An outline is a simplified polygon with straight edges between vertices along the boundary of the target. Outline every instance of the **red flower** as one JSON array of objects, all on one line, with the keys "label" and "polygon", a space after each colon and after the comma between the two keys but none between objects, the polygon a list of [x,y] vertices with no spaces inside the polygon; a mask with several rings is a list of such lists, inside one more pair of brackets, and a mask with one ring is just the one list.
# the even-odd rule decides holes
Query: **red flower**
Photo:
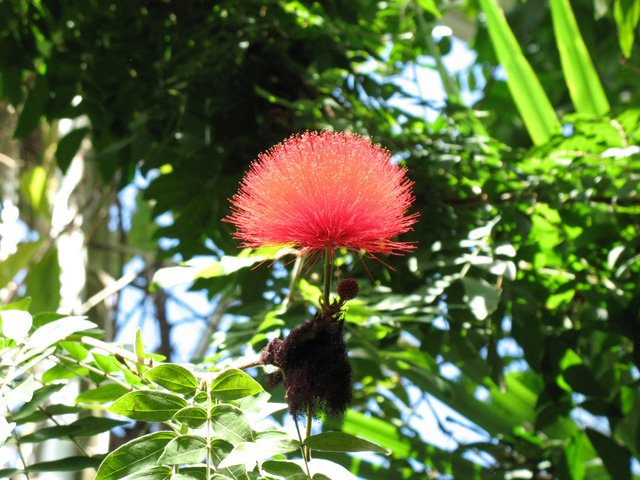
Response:
[{"label": "red flower", "polygon": [[286,246],[298,249],[299,254],[321,252],[326,248],[344,248],[372,253],[391,253],[416,248],[409,243],[390,240],[395,236],[407,232],[416,221],[417,214],[405,215],[413,200],[411,189],[412,183],[405,175],[406,169],[390,163],[390,153],[359,135],[322,131],[293,136],[260,156],[252,165],[241,184],[239,192],[231,200],[233,213],[224,220],[236,225],[235,237],[243,240],[242,246],[254,248],[266,246]]}]

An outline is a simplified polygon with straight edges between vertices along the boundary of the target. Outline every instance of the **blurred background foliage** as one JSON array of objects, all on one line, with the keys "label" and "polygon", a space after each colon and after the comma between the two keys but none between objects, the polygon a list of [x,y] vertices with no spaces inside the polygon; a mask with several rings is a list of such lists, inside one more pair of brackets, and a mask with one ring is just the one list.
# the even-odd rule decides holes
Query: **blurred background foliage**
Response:
[{"label": "blurred background foliage", "polygon": [[[154,1],[69,0],[64,2],[0,0],[0,169],[2,173],[2,233],[0,285],[3,304],[31,296],[30,311],[86,314],[105,330],[107,340],[132,341],[117,334],[138,323],[158,352],[174,359],[210,363],[260,350],[270,339],[305,321],[319,296],[319,267],[293,276],[297,264],[285,260],[251,269],[223,219],[247,166],[261,152],[294,133],[325,128],[357,132],[386,147],[409,168],[421,221],[402,240],[418,242],[414,253],[377,260],[337,257],[341,276],[358,279],[362,293],[348,308],[346,336],[354,368],[355,402],[345,418],[324,425],[372,440],[393,451],[391,458],[330,456],[362,478],[507,479],[630,479],[640,476],[640,345],[640,195],[640,90],[640,55],[636,40],[640,0],[562,0],[513,2],[489,0],[289,1],[270,0]],[[399,80],[419,71],[434,71],[439,77],[425,88],[444,92],[444,102],[434,104],[424,90],[403,88]],[[453,73],[445,64],[464,40],[474,61]],[[192,292],[206,292],[209,309],[189,306],[189,293],[174,286],[185,281]]]}]

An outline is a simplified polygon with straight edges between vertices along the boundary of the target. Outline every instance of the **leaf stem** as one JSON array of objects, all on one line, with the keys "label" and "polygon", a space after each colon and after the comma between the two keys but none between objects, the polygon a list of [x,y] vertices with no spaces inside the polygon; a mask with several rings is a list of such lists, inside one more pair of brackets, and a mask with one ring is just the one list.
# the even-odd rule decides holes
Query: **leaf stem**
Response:
[{"label": "leaf stem", "polygon": [[206,442],[206,480],[211,480],[211,411],[212,409],[211,392],[209,381],[205,380],[204,383],[207,395],[207,410],[206,433],[207,437]]}]

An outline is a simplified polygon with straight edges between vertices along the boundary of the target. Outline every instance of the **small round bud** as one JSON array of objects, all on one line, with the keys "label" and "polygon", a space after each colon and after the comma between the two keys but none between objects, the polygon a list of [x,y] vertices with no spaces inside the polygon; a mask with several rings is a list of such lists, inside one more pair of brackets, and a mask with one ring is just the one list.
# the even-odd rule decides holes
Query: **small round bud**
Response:
[{"label": "small round bud", "polygon": [[350,300],[356,297],[359,292],[359,286],[356,280],[352,279],[345,279],[339,283],[337,288],[337,292],[342,301],[346,301]]}]

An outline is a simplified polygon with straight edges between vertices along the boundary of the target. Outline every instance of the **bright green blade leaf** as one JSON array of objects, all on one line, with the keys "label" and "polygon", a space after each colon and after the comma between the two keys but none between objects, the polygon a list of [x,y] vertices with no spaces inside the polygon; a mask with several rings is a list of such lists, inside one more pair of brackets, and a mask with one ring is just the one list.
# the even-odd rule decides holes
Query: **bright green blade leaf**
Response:
[{"label": "bright green blade leaf", "polygon": [[601,116],[607,113],[610,109],[609,104],[585,44],[583,40],[570,4],[568,0],[551,0],[550,4],[554,30],[566,83],[576,112],[588,115]]},{"label": "bright green blade leaf", "polygon": [[181,366],[173,364],[163,364],[155,367],[144,373],[144,377],[161,386],[175,393],[192,393],[198,388],[198,382],[195,376],[188,370]]},{"label": "bright green blade leaf", "polygon": [[411,446],[408,439],[399,434],[398,429],[392,424],[380,419],[372,417],[367,417],[363,414],[352,410],[348,410],[343,422],[342,427],[343,432],[353,434],[358,434],[368,438],[371,441],[387,449],[391,450],[395,457],[404,458],[411,452]]},{"label": "bright green blade leaf", "polygon": [[235,446],[243,442],[249,442],[253,441],[253,433],[243,412],[239,409],[231,405],[223,404],[214,407],[211,412],[211,416],[212,426],[218,437],[230,443]]},{"label": "bright green blade leaf", "polygon": [[619,42],[623,55],[628,59],[631,55],[632,49],[635,38],[635,30],[640,19],[640,3],[636,0],[615,0],[613,12],[618,29]]},{"label": "bright green blade leaf", "polygon": [[211,393],[217,398],[223,401],[233,400],[250,396],[255,394],[263,390],[262,386],[241,370],[234,369],[230,369],[224,371],[213,380],[211,384]]},{"label": "bright green blade leaf", "polygon": [[75,399],[76,403],[103,403],[113,401],[119,398],[123,395],[129,392],[129,390],[119,384],[111,383],[102,385],[94,389],[83,392]]},{"label": "bright green blade leaf", "polygon": [[[139,359],[145,359],[144,345],[141,334],[141,329],[139,326],[136,332],[134,348],[134,352]],[[147,367],[142,363],[137,362],[136,365],[139,374],[143,374],[146,371]]]},{"label": "bright green blade leaf", "polygon": [[112,373],[117,372],[121,370],[120,365],[113,357],[102,355],[94,352],[92,355],[98,368],[99,368],[106,373]]},{"label": "bright green blade leaf", "polygon": [[43,373],[42,378],[42,383],[51,383],[57,380],[60,380],[74,378],[77,376],[83,376],[88,375],[89,371],[87,368],[76,365],[56,365]]},{"label": "bright green blade leaf", "polygon": [[435,17],[437,18],[441,18],[441,15],[438,9],[434,0],[417,0],[418,6],[424,10],[430,13]]},{"label": "bright green blade leaf", "polygon": [[524,122],[530,136],[536,145],[544,143],[554,134],[560,133],[561,126],[550,102],[532,68],[521,51],[520,47],[507,22],[501,9],[496,0],[480,0],[480,4],[485,14],[490,38],[498,59],[507,72],[507,84],[513,99]]},{"label": "bright green blade leaf", "polygon": [[162,454],[166,445],[178,435],[174,432],[162,431],[143,436],[131,441],[120,447],[106,457],[100,466],[96,475],[95,480],[116,480],[149,467],[156,466],[158,460]]},{"label": "bright green blade leaf", "polygon": [[58,343],[62,347],[74,358],[79,361],[85,360],[88,356],[88,350],[80,344],[73,342],[66,341],[62,341]]},{"label": "bright green blade leaf", "polygon": [[206,454],[206,448],[207,444],[205,439],[197,435],[182,435],[170,441],[159,460],[159,462],[168,465],[193,464],[201,462]]},{"label": "bright green blade leaf", "polygon": [[205,409],[197,406],[191,406],[182,409],[175,414],[174,419],[186,425],[191,428],[200,428],[206,421],[207,415]]},{"label": "bright green blade leaf", "polygon": [[49,207],[46,193],[47,185],[47,174],[45,169],[41,166],[34,166],[33,168],[27,171],[21,176],[20,183],[21,192],[29,204],[46,218],[49,216]]},{"label": "bright green blade leaf", "polygon": [[30,309],[33,314],[56,311],[60,305],[60,290],[61,286],[60,279],[60,264],[58,254],[58,249],[55,247],[49,249],[40,260],[33,265],[29,267],[29,274],[25,280],[26,288],[25,295],[32,298]]},{"label": "bright green blade leaf", "polygon": [[122,415],[129,418],[136,420],[159,422],[165,421],[171,419],[178,411],[187,406],[187,402],[183,398],[176,395],[164,392],[154,391],[135,391],[127,394],[115,401],[108,409],[109,412]]},{"label": "bright green blade leaf", "polygon": [[352,452],[369,451],[386,455],[390,455],[391,451],[367,440],[348,434],[341,432],[326,432],[320,434],[314,435],[307,438],[304,443],[306,446],[312,450],[338,452]]}]

